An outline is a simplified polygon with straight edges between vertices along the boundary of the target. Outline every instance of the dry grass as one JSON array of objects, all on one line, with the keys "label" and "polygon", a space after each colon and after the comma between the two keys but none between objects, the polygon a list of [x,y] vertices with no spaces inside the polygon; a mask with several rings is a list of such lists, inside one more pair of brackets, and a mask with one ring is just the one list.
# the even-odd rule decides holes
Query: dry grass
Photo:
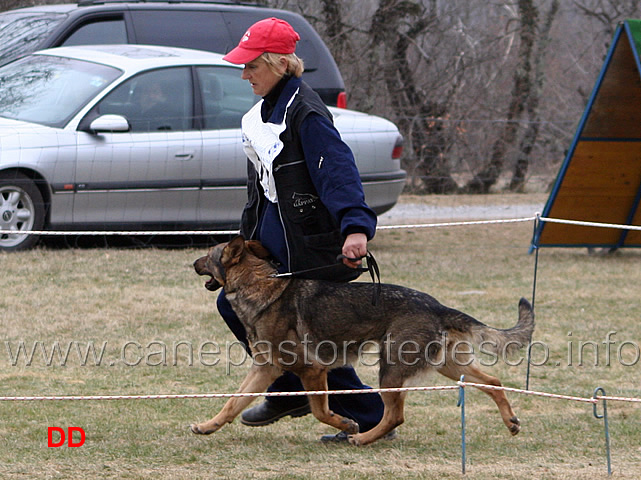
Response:
[{"label": "dry grass", "polygon": [[[209,341],[222,346],[233,340],[215,311],[214,295],[202,288],[203,280],[194,274],[190,265],[205,247],[180,249],[42,249],[0,257],[2,267],[0,307],[3,341],[0,347],[0,395],[68,395],[232,392],[248,367],[236,367],[213,353],[198,359],[198,348],[211,352]],[[316,438],[331,430],[309,416],[253,430],[236,422],[209,438],[189,434],[187,424],[209,418],[225,400],[175,400],[51,402],[0,402],[0,477],[5,478],[283,478],[288,479],[461,478],[460,415],[455,392],[410,393],[406,421],[397,440],[360,448],[321,445]],[[604,387],[607,394],[640,397],[638,365],[624,366],[635,361],[634,345],[641,345],[641,309],[637,287],[641,282],[641,253],[629,250],[606,256],[590,256],[583,250],[541,250],[536,298],[538,349],[534,350],[533,361],[546,364],[531,367],[531,389],[589,397],[597,386]],[[516,320],[518,298],[531,296],[535,256],[527,254],[532,225],[522,224],[387,231],[380,232],[371,247],[382,269],[383,280],[421,289],[495,327],[510,327]],[[509,394],[524,427],[514,439],[506,431],[493,404],[482,392],[466,391],[468,478],[537,479],[541,478],[578,479],[604,476],[606,470],[602,422],[594,418],[589,404]],[[641,413],[637,404],[609,402],[614,478],[637,478],[641,455]],[[79,448],[47,448],[47,430],[51,426],[78,426],[86,431],[86,444]],[[66,361],[55,355],[51,363],[38,349],[28,367],[23,356],[14,366],[11,358],[21,340],[30,349],[39,342],[50,350],[57,341],[64,357],[69,342],[79,342],[80,352],[72,348]],[[523,388],[526,367],[500,364],[487,370],[501,377],[507,386]],[[88,342],[105,349],[101,365],[95,365],[92,357],[82,365]],[[367,381],[376,383],[376,370],[359,366],[358,370]],[[452,384],[443,377],[432,377],[430,385]],[[462,202],[460,197],[437,197],[437,202]],[[604,342],[609,331],[611,340],[609,365]],[[187,342],[195,349],[193,365],[186,351]],[[239,361],[240,349],[234,349],[230,361]],[[503,202],[501,195],[480,201]],[[205,366],[217,358],[221,361],[216,366]],[[176,356],[173,346],[182,343]]]}]

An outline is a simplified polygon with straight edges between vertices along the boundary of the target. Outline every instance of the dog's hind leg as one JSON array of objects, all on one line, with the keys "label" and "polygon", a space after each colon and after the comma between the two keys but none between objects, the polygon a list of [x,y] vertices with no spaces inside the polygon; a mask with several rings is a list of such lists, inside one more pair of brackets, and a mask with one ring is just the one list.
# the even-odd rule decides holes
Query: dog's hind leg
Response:
[{"label": "dog's hind leg", "polygon": [[[339,415],[330,410],[329,403],[327,395],[310,395],[308,397],[312,413],[319,421],[351,434],[355,434],[359,431],[359,427],[357,423],[351,419]],[[304,386],[305,390],[312,391],[328,391],[327,376],[327,370],[323,368],[311,368],[309,367],[300,372],[297,372]]]},{"label": "dog's hind leg", "polygon": [[382,392],[381,395],[384,405],[384,411],[383,416],[378,425],[366,432],[350,436],[349,441],[352,445],[361,446],[369,444],[381,438],[398,426],[404,422],[404,405],[406,392]]},{"label": "dog's hind leg", "polygon": [[[218,430],[228,423],[230,423],[256,398],[251,396],[231,397],[219,413],[209,421],[197,424],[192,424],[190,428],[193,433],[208,435]],[[260,393],[265,391],[269,385],[281,375],[282,371],[270,365],[259,365],[253,364],[238,390],[237,393]]]},{"label": "dog's hind leg", "polygon": [[[450,359],[447,366],[438,368],[438,372],[456,381],[460,380],[462,374],[465,382],[484,384],[492,386],[501,387],[502,385],[499,379],[484,373],[473,364],[467,365],[458,365]],[[518,434],[521,428],[519,420],[512,408],[503,390],[485,389],[482,387],[477,387],[481,390],[489,395],[497,405],[504,423],[512,435]]]}]

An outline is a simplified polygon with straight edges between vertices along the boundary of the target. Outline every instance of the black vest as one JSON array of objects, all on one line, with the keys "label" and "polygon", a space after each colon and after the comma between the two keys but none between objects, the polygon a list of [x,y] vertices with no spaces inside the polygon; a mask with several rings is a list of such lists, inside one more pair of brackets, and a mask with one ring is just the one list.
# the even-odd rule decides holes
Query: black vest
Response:
[{"label": "black vest", "polygon": [[[322,202],[308,171],[299,133],[302,122],[310,113],[318,113],[332,121],[332,116],[317,94],[306,84],[302,82],[298,93],[289,108],[286,118],[286,130],[279,136],[284,145],[283,149],[274,161],[272,170],[278,198],[278,206],[286,238],[290,272],[295,272],[321,267],[334,266],[301,275],[305,278],[321,279],[335,281],[349,281],[358,277],[361,273],[337,261],[337,256],[341,254],[344,241],[339,225]],[[243,212],[241,224],[241,234],[248,239],[256,238],[256,229],[263,202],[267,201],[260,185],[257,173],[252,163],[248,160],[248,202]]]}]

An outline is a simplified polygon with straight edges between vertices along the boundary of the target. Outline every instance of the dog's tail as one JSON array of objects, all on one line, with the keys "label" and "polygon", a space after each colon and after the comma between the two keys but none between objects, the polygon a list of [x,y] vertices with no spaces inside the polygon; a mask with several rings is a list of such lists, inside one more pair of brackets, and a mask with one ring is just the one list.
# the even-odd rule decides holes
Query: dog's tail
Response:
[{"label": "dog's tail", "polygon": [[476,344],[483,345],[483,350],[497,354],[505,354],[509,355],[526,346],[530,343],[535,326],[534,312],[532,306],[525,298],[521,298],[519,304],[519,316],[517,324],[509,329],[498,329],[482,324],[476,326],[471,329]]}]

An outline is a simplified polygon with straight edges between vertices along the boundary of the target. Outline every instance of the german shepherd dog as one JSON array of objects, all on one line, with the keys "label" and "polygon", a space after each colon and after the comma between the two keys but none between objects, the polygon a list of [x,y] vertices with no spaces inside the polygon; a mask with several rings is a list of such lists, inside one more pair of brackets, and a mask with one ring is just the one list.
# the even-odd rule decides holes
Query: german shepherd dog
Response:
[{"label": "german shepherd dog", "polygon": [[[224,285],[227,298],[246,329],[254,361],[238,392],[263,392],[286,369],[300,377],[306,390],[327,390],[327,373],[329,369],[354,362],[364,345],[379,344],[379,383],[381,388],[398,388],[415,384],[422,374],[434,370],[455,381],[464,375],[466,381],[500,387],[500,380],[481,372],[474,361],[474,345],[482,346],[481,352],[509,353],[529,344],[534,328],[534,315],[531,305],[523,298],[519,304],[519,319],[514,327],[505,330],[492,328],[461,312],[443,305],[427,294],[401,286],[382,284],[377,305],[372,304],[372,284],[362,282],[340,283],[275,276],[277,270],[269,259],[269,252],[257,241],[245,241],[240,235],[229,242],[212,247],[207,255],[195,260],[194,267],[199,275],[211,276],[204,286],[212,292]],[[326,394],[308,396],[312,413],[318,420],[348,433],[352,445],[369,445],[403,423],[405,392],[383,392],[384,414],[379,424],[368,432],[358,433],[358,423],[331,412]],[[190,426],[193,433],[211,434],[232,421],[252,402],[253,397],[233,397],[212,420]],[[496,402],[504,423],[513,436],[520,432],[520,423],[502,390],[482,389]]]}]

